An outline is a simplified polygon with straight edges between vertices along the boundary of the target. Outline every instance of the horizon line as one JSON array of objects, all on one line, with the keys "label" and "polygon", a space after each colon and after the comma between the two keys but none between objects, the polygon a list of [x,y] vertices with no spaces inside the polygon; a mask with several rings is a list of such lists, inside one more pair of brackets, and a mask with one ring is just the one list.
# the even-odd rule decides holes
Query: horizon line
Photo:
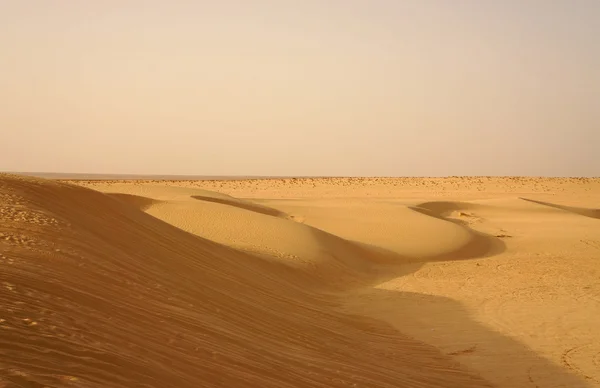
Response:
[{"label": "horizon line", "polygon": [[0,173],[9,174],[31,176],[49,179],[78,180],[247,180],[270,179],[326,179],[330,178],[345,179],[354,179],[375,178],[390,179],[413,178],[429,179],[434,178],[538,178],[561,179],[600,179],[600,176],[562,176],[540,175],[433,175],[429,176],[423,175],[398,175],[394,176],[364,175],[359,176],[349,175],[236,175],[166,174],[147,174],[125,173],[96,173],[62,172],[20,171],[0,171]]}]

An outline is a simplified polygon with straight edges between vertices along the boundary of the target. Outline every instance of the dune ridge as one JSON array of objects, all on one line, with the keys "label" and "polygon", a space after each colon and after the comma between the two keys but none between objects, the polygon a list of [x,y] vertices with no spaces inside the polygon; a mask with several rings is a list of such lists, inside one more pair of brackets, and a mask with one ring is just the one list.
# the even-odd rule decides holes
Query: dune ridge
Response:
[{"label": "dune ridge", "polygon": [[0,372],[4,386],[153,387],[229,387],[233,386],[260,387],[483,387],[492,386],[431,346],[411,338],[374,319],[341,313],[334,308],[340,303],[336,297],[322,292],[295,268],[240,251],[184,231],[139,210],[160,208],[165,203],[131,196],[109,196],[90,189],[38,179],[6,175],[0,177],[2,252],[0,303],[4,312],[0,325]]},{"label": "dune ridge", "polygon": [[[360,229],[360,239],[344,238],[328,232],[333,226],[304,223],[304,216],[285,212],[257,203],[207,191],[197,196],[197,189],[188,189],[186,198],[186,189],[163,186],[160,190],[163,199],[143,209],[149,214],[196,235],[264,257],[275,259],[284,264],[300,270],[304,274],[309,273],[312,281],[319,280],[324,288],[346,289],[373,285],[399,275],[404,269],[399,267],[404,264],[443,260],[457,260],[492,254],[502,250],[502,242],[491,236],[472,230],[466,225],[416,207],[395,206],[394,210],[403,225],[412,229],[413,233],[402,234],[403,228],[401,224],[371,226],[370,236],[385,236],[385,228],[399,232],[387,239],[365,240],[366,232]],[[353,215],[356,219],[364,221],[365,213]],[[138,187],[127,190],[136,193],[144,191]],[[355,223],[343,223],[351,225],[351,230],[356,230]],[[435,243],[422,244],[424,238]],[[170,195],[173,191],[178,193],[177,198]],[[374,209],[368,208],[366,212],[371,213]]]}]

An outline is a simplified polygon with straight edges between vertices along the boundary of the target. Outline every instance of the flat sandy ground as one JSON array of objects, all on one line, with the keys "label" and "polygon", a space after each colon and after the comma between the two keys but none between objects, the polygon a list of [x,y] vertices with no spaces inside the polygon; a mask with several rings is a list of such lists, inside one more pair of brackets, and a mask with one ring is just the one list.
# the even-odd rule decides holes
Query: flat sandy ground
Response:
[{"label": "flat sandy ground", "polygon": [[54,181],[6,175],[0,177],[0,387],[415,387],[600,387],[600,179],[500,178],[319,178],[218,181]]}]

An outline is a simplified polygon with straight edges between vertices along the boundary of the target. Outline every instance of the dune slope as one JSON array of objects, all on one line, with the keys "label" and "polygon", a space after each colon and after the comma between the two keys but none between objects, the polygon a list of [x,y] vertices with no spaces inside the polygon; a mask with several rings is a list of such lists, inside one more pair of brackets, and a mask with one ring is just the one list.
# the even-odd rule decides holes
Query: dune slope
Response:
[{"label": "dune slope", "polygon": [[138,198],[114,198],[92,190],[49,181],[3,175],[0,179],[0,269],[0,385],[32,387],[390,387],[485,387],[487,383],[463,370],[432,347],[409,338],[377,321],[335,312],[336,299],[316,291],[294,268],[246,254],[185,232],[141,211],[148,203]]}]

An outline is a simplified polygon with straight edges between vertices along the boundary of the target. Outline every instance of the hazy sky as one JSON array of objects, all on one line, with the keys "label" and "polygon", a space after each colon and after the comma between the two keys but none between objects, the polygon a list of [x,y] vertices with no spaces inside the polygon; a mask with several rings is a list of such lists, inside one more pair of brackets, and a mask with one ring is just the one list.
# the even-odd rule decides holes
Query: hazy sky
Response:
[{"label": "hazy sky", "polygon": [[600,175],[600,0],[302,0],[136,1],[0,0],[0,170],[25,171],[222,175]]}]

